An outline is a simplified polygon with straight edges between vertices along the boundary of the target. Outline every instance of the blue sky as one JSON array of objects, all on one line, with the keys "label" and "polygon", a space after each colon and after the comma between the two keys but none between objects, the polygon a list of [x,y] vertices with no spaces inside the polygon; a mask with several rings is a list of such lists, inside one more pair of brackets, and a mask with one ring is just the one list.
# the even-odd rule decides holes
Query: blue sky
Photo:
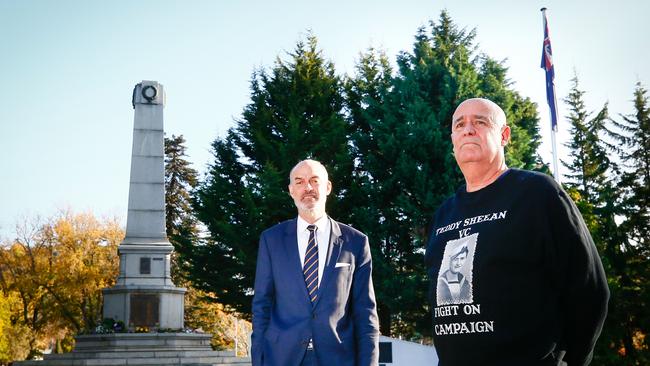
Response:
[{"label": "blue sky", "polygon": [[[648,25],[649,1],[618,1],[456,1],[385,0],[273,1],[139,1],[0,0],[0,238],[13,238],[15,224],[26,217],[49,217],[58,210],[91,211],[100,216],[118,217],[126,221],[133,113],[130,101],[133,86],[141,80],[157,80],[166,88],[165,133],[186,136],[189,159],[201,173],[210,161],[210,143],[231,128],[249,99],[249,81],[254,68],[270,67],[278,56],[283,58],[310,29],[317,36],[325,57],[333,61],[339,74],[352,74],[360,52],[371,46],[383,49],[393,62],[399,51],[410,51],[417,28],[438,17],[445,8],[458,25],[476,30],[480,50],[495,59],[505,59],[516,90],[538,103],[544,137],[549,138],[548,111],[545,101],[544,73],[539,67],[542,37],[541,6],[547,7],[556,68],[558,100],[567,94],[573,74],[577,71],[589,110],[599,109],[608,100],[612,114],[632,112],[630,100],[637,80],[650,88]],[[564,104],[560,101],[560,142],[566,141],[568,126],[564,121]],[[551,161],[550,144],[544,144],[539,152],[547,163]],[[566,149],[560,146],[560,158],[567,158]]]}]

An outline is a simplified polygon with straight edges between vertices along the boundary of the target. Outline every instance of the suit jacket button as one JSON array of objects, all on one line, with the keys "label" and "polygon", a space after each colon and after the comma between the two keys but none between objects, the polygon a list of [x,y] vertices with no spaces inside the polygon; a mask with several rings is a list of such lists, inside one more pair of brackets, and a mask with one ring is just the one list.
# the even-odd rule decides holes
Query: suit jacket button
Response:
[{"label": "suit jacket button", "polygon": [[316,319],[316,314],[312,314],[312,319]]}]

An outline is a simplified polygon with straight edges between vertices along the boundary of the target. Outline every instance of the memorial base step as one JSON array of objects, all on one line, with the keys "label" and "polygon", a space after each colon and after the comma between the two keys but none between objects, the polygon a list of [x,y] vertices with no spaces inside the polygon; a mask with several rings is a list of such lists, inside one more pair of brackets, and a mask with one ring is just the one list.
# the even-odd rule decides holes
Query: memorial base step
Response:
[{"label": "memorial base step", "polygon": [[139,366],[167,365],[202,366],[225,366],[229,365],[244,366],[250,366],[251,362],[249,357],[236,357],[233,351],[213,351],[210,346],[211,334],[181,333],[118,333],[102,335],[84,335],[76,337],[76,344],[73,352],[62,354],[46,354],[43,361],[25,361],[13,363],[17,366],[114,366],[118,365]]}]

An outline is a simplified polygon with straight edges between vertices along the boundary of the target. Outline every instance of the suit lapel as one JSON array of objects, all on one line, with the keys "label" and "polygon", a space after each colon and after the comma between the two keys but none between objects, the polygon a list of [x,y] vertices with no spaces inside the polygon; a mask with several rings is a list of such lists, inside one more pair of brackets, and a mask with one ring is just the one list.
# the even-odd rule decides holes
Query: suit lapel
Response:
[{"label": "suit lapel", "polygon": [[326,289],[333,272],[341,250],[342,245],[342,241],[340,228],[337,222],[330,218],[331,229],[330,230],[330,238],[325,266],[319,288],[319,296],[314,304],[314,308],[318,304],[321,298],[326,294],[324,290]]},{"label": "suit lapel", "polygon": [[301,265],[297,240],[297,219],[289,221],[285,231],[285,236],[283,241],[285,253],[285,258],[287,258],[287,264],[286,266],[290,273],[289,277],[296,281],[296,288],[303,292],[304,298],[311,306],[311,303],[305,282]]}]

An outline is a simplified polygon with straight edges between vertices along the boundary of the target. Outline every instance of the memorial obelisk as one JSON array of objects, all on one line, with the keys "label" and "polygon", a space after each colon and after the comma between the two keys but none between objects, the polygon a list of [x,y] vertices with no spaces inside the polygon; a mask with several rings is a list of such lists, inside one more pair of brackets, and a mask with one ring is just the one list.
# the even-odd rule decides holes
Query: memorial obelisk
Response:
[{"label": "memorial obelisk", "polygon": [[115,287],[104,289],[104,317],[124,322],[130,330],[136,327],[179,329],[183,329],[184,311],[184,297],[185,289],[176,287],[172,282],[170,272],[170,259],[173,247],[166,237],[165,218],[164,164],[163,109],[165,105],[165,93],[162,85],[153,81],[143,81],[134,87],[132,103],[135,110],[126,235],[118,249],[120,261],[119,275]]},{"label": "memorial obelisk", "polygon": [[120,270],[115,286],[103,290],[104,294],[103,317],[123,322],[128,328],[114,333],[87,334],[75,336],[75,349],[69,353],[44,355],[44,360],[14,362],[19,366],[139,366],[164,365],[218,366],[227,365],[250,366],[251,360],[247,357],[237,357],[233,351],[212,351],[210,344],[211,335],[204,333],[187,333],[182,331],[184,320],[184,297],[185,289],[174,286],[170,276],[170,258],[173,248],[166,237],[165,220],[164,163],[163,111],[165,98],[163,86],[154,81],[143,81],[134,88],[132,102],[135,111],[126,237],[119,246]]}]

